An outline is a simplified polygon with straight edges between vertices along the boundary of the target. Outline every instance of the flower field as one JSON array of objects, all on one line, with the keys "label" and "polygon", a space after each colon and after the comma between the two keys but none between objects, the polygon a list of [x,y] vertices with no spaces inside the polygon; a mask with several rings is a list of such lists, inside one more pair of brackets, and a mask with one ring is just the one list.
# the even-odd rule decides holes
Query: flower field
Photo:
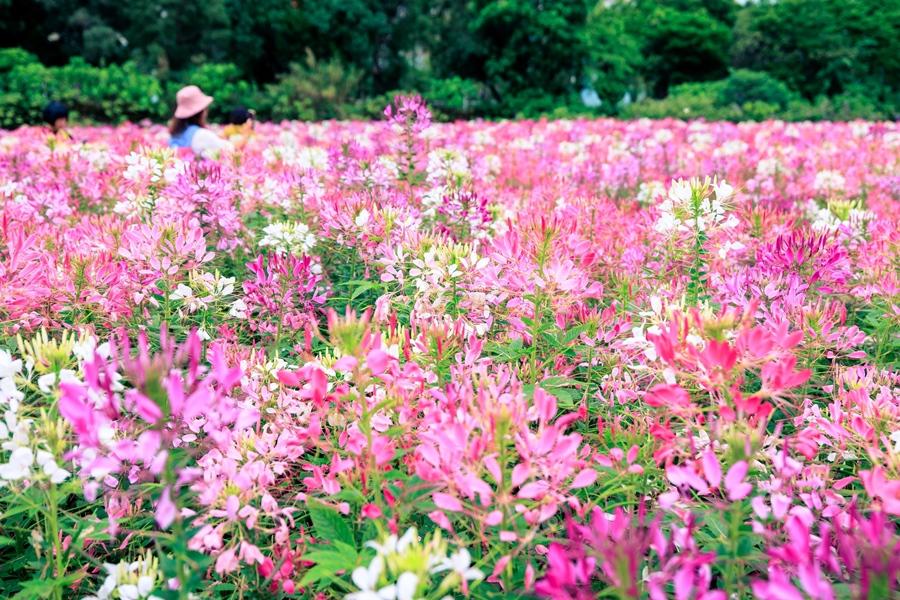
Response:
[{"label": "flower field", "polygon": [[886,599],[900,590],[900,253],[900,125],[889,123],[723,123],[607,120],[433,124],[419,99],[398,99],[381,122],[261,124],[230,153],[205,162],[171,152],[162,126],[76,127],[73,140],[48,139],[45,129],[23,128],[0,137],[0,598],[334,598],[393,600],[464,598]]}]

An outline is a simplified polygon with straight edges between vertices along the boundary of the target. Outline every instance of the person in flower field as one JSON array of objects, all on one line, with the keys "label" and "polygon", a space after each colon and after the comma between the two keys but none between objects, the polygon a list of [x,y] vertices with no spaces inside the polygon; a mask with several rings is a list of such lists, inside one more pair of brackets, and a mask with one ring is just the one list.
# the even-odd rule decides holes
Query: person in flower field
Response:
[{"label": "person in flower field", "polygon": [[44,107],[42,115],[44,120],[51,130],[53,134],[65,139],[71,139],[71,135],[67,130],[69,110],[67,106],[61,102],[57,101],[51,101]]},{"label": "person in flower field", "polygon": [[176,109],[169,125],[170,140],[168,145],[173,148],[189,148],[196,156],[207,158],[214,156],[221,150],[230,148],[231,144],[214,133],[207,126],[207,120],[208,108],[215,99],[203,93],[199,86],[189,85],[178,91],[176,95]]}]

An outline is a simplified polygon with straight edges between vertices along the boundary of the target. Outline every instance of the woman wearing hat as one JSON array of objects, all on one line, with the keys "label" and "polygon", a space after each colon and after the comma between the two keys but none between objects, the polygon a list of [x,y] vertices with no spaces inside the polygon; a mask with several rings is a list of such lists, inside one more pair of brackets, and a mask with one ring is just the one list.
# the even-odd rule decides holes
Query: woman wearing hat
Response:
[{"label": "woman wearing hat", "polygon": [[208,157],[225,148],[230,148],[230,144],[218,136],[207,128],[206,119],[208,108],[214,99],[202,92],[199,87],[191,85],[180,89],[176,95],[177,104],[174,116],[169,125],[170,139],[169,146],[175,148],[189,148],[198,156]]}]

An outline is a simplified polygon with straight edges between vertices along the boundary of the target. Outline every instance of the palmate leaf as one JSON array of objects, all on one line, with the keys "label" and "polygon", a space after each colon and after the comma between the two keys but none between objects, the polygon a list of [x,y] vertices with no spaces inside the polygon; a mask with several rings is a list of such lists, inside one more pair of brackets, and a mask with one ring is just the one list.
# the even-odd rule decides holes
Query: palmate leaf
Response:
[{"label": "palmate leaf", "polygon": [[336,509],[314,500],[309,500],[308,507],[313,525],[314,532],[317,538],[333,542],[340,542],[355,547],[355,540],[352,529]]},{"label": "palmate leaf", "polygon": [[326,582],[338,578],[338,572],[347,572],[353,569],[359,561],[359,556],[354,546],[340,541],[335,541],[330,544],[314,546],[302,556],[302,560],[316,563],[313,567],[306,571],[300,582],[300,586]]},{"label": "palmate leaf", "polygon": [[514,339],[505,344],[491,343],[486,344],[484,350],[485,354],[491,355],[496,362],[514,362],[527,355],[528,350],[524,345],[521,339]]},{"label": "palmate leaf", "polygon": [[42,578],[38,579],[33,579],[22,584],[22,589],[9,600],[20,600],[43,599],[51,597],[57,589],[65,588],[71,585],[80,579],[84,577],[84,573],[71,573],[60,578],[46,579]]}]

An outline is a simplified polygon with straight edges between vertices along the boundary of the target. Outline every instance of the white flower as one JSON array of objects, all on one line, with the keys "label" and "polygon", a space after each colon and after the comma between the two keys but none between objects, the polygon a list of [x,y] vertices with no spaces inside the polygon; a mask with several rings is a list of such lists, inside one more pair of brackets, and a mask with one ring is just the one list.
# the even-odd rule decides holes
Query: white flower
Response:
[{"label": "white flower", "polygon": [[108,357],[109,344],[105,343],[98,346],[98,340],[95,336],[85,334],[81,336],[73,346],[72,351],[73,355],[82,363],[93,360],[95,351],[103,357]]},{"label": "white flower", "polygon": [[418,584],[418,576],[410,572],[404,572],[399,576],[396,586],[396,600],[413,600]]},{"label": "white flower", "polygon": [[180,283],[170,295],[170,300],[181,300],[184,306],[187,308],[188,312],[192,313],[204,308],[207,306],[206,298],[202,298],[195,296],[193,289],[185,284]]},{"label": "white flower", "polygon": [[778,160],[774,158],[767,158],[759,161],[756,172],[757,176],[766,178],[774,176],[782,168]]},{"label": "white flower", "polygon": [[432,573],[437,573],[445,571],[450,571],[457,574],[465,581],[481,580],[484,576],[483,572],[478,569],[471,566],[471,555],[465,547],[452,554],[449,558],[443,558],[439,564],[431,570]]},{"label": "white flower", "polygon": [[381,556],[386,556],[392,554],[405,552],[408,547],[415,541],[417,534],[415,528],[409,528],[402,537],[398,539],[397,535],[390,535],[382,544],[372,541],[367,542],[366,546],[373,548]]},{"label": "white flower", "polygon": [[674,135],[671,130],[667,129],[661,129],[656,131],[654,135],[654,139],[661,144],[666,144],[674,138]]},{"label": "white flower", "polygon": [[16,359],[14,360],[9,352],[5,350],[0,350],[0,378],[8,378],[20,372],[22,368],[22,363],[21,359]]},{"label": "white flower", "polygon": [[676,205],[687,204],[691,199],[693,194],[690,182],[685,180],[680,179],[673,182],[670,187],[668,195],[670,200]]},{"label": "white flower", "polygon": [[276,222],[263,228],[263,236],[258,244],[262,247],[272,247],[276,252],[298,254],[306,254],[312,249],[316,242],[316,238],[304,223]]},{"label": "white flower", "polygon": [[0,446],[5,450],[11,452],[18,448],[29,445],[29,434],[31,422],[29,419],[19,420],[15,411],[11,409],[6,411],[5,410],[3,422],[0,422],[0,439],[6,440]]},{"label": "white flower", "polygon": [[655,346],[653,343],[646,338],[643,326],[632,327],[631,333],[632,333],[631,337],[624,341],[625,345],[631,347],[642,350],[645,356],[652,361],[656,360],[657,356]]},{"label": "white flower", "polygon": [[0,465],[0,478],[7,480],[18,480],[31,476],[31,467],[34,462],[34,454],[30,448],[26,447],[20,447],[13,450],[8,463]]},{"label": "white flower", "polygon": [[670,212],[662,212],[654,225],[654,229],[659,232],[665,234],[677,230],[683,223]]},{"label": "white flower", "polygon": [[744,248],[745,246],[744,244],[738,241],[733,241],[725,243],[720,249],[718,253],[721,259],[725,259],[731,251],[738,251]]},{"label": "white flower", "polygon": [[748,147],[747,143],[746,143],[741,140],[730,140],[718,148],[713,153],[714,156],[732,156],[741,154],[747,151]]},{"label": "white flower", "polygon": [[244,319],[247,318],[247,312],[246,312],[248,308],[246,304],[242,299],[238,298],[232,304],[228,314],[233,317],[240,319]]},{"label": "white flower", "polygon": [[656,199],[665,196],[666,192],[664,185],[658,181],[651,181],[647,182],[642,182],[639,186],[636,198],[639,203],[646,205],[652,204]]},{"label": "white flower", "polygon": [[702,181],[698,179],[687,181],[679,179],[672,182],[666,199],[658,205],[659,216],[653,228],[664,234],[695,229],[702,231],[712,227],[727,227],[738,221],[734,219],[726,219],[726,203],[734,196],[734,188],[724,181],[712,181],[708,178]]},{"label": "white flower", "polygon": [[41,467],[44,474],[48,476],[53,484],[57,484],[61,483],[67,479],[70,475],[68,471],[59,467],[56,462],[51,453],[43,450],[38,450],[36,462]]},{"label": "white flower", "polygon": [[37,382],[39,389],[45,393],[52,393],[57,383],[72,381],[76,382],[79,381],[77,375],[74,371],[68,369],[64,369],[59,372],[58,377],[56,373],[48,373],[38,377]]},{"label": "white flower", "polygon": [[724,180],[722,180],[714,185],[716,200],[720,203],[727,203],[734,195],[734,188]]},{"label": "white flower", "polygon": [[396,596],[396,586],[387,586],[379,590],[377,589],[378,581],[384,568],[384,560],[382,556],[378,555],[372,561],[368,567],[361,566],[354,569],[351,575],[352,581],[360,591],[349,594],[344,598],[347,600],[395,600]]},{"label": "white flower", "polygon": [[445,184],[454,187],[469,177],[469,166],[468,161],[462,153],[453,149],[445,148],[428,153],[427,175],[428,181],[433,184]]},{"label": "white flower", "polygon": [[894,443],[894,447],[893,451],[896,453],[900,453],[900,430],[892,432],[889,438]]},{"label": "white flower", "polygon": [[117,564],[105,564],[104,566],[108,574],[102,586],[94,596],[90,596],[82,600],[107,600],[115,597],[121,600],[158,600],[157,596],[151,595],[157,584],[158,572],[158,565],[155,559],[150,554],[138,560],[130,563],[124,562]]},{"label": "white flower", "polygon": [[842,174],[833,170],[823,170],[816,174],[814,182],[814,188],[818,191],[823,193],[843,191],[845,187],[846,181]]},{"label": "white flower", "polygon": [[175,300],[188,299],[193,296],[193,290],[185,284],[179,283],[175,291],[170,294],[170,299]]},{"label": "white flower", "polygon": [[143,597],[148,595],[152,592],[155,587],[155,582],[154,578],[148,575],[142,575],[138,580],[137,586],[139,594]]},{"label": "white flower", "polygon": [[132,584],[127,584],[118,587],[118,593],[120,600],[139,600],[140,596],[137,586]]},{"label": "white flower", "polygon": [[13,411],[17,411],[19,402],[24,398],[24,393],[18,390],[12,377],[7,377],[5,378],[0,378],[0,403],[8,404]]},{"label": "white flower", "polygon": [[202,299],[206,302],[226,297],[234,293],[235,281],[235,277],[223,277],[217,270],[214,274],[209,272],[198,274],[193,272],[190,278],[192,283],[195,283],[195,289],[199,289],[207,293],[209,297]]},{"label": "white flower", "polygon": [[117,583],[116,565],[106,564],[105,567],[109,573],[100,589],[97,591],[96,595],[86,597],[82,600],[108,600],[116,589],[118,582]]}]

